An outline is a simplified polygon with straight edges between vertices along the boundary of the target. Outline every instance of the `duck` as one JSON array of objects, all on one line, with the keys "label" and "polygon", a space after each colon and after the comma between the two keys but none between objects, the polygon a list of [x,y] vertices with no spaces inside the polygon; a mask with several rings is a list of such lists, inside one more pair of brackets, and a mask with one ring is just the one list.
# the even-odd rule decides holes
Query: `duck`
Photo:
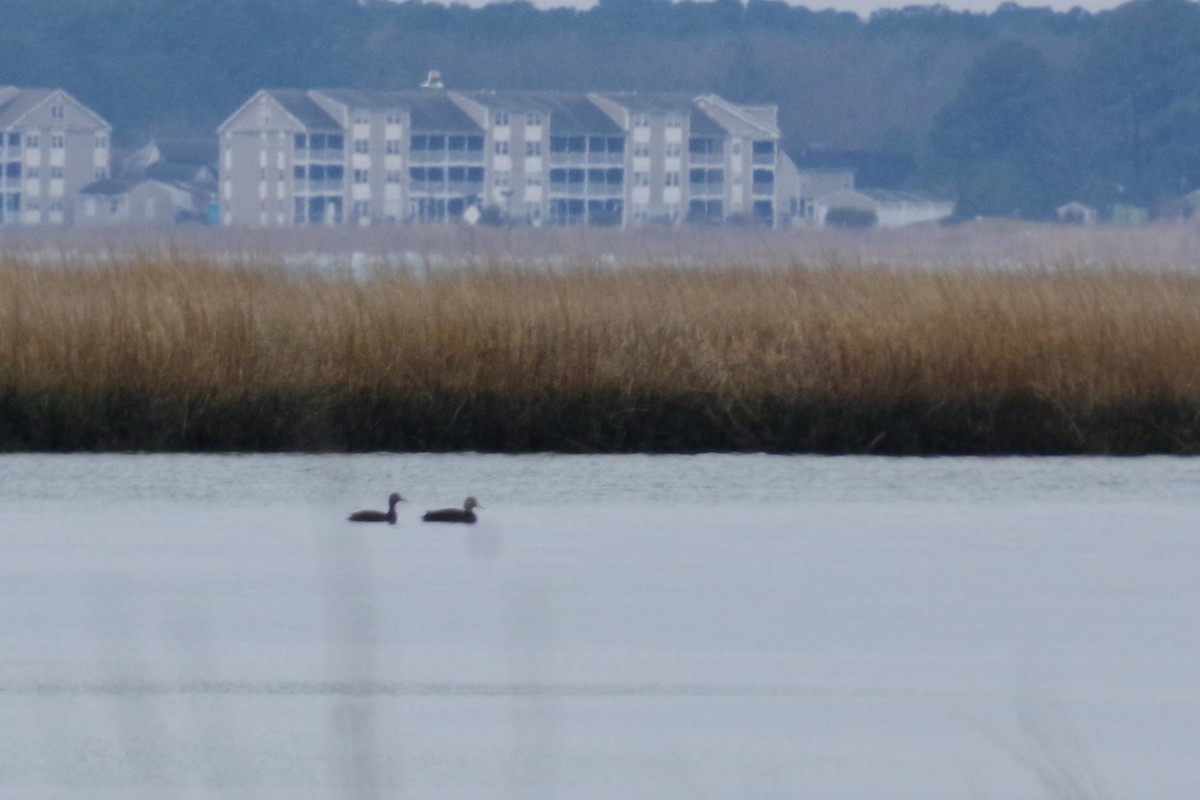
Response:
[{"label": "duck", "polygon": [[403,499],[399,493],[392,493],[388,499],[388,505],[389,507],[387,512],[372,510],[366,510],[354,512],[347,517],[347,521],[360,522],[385,522],[394,525],[397,519],[396,507],[397,503],[402,501]]},{"label": "duck", "polygon": [[427,522],[440,522],[475,523],[477,518],[474,512],[474,508],[483,508],[474,497],[466,497],[462,509],[451,508],[427,511],[423,516],[423,520]]}]

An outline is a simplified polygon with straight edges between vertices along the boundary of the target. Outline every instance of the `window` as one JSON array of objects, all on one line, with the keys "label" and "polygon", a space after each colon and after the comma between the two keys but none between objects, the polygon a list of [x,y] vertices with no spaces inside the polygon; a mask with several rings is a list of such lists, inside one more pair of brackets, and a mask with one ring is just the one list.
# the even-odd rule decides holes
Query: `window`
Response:
[{"label": "window", "polygon": [[533,187],[539,187],[543,185],[543,180],[541,174],[531,174],[526,177],[526,186]]},{"label": "window", "polygon": [[386,124],[402,124],[403,118],[402,112],[395,110],[390,110],[386,112],[385,120]]},{"label": "window", "polygon": [[541,141],[530,141],[526,143],[526,156],[541,156]]},{"label": "window", "polygon": [[680,157],[682,154],[682,145],[678,142],[673,142],[665,144],[665,155],[668,157]]},{"label": "window", "polygon": [[494,187],[500,189],[506,189],[510,187],[511,173],[507,171],[499,171],[494,174],[493,183]]},{"label": "window", "polygon": [[301,133],[298,133],[293,135],[293,146],[295,150],[303,150],[307,148],[307,138],[305,134]]},{"label": "window", "polygon": [[680,186],[680,173],[672,171],[664,174],[664,186]]},{"label": "window", "polygon": [[494,115],[494,124],[497,126],[508,126],[510,123],[509,113],[505,111],[497,111]]},{"label": "window", "polygon": [[354,153],[364,154],[369,152],[369,142],[365,139],[356,139],[353,144]]},{"label": "window", "polygon": [[390,139],[386,141],[385,148],[385,152],[390,155],[402,154],[402,144],[401,140],[395,139]]},{"label": "window", "polygon": [[31,148],[35,148],[39,147],[39,137],[35,134],[31,134],[26,136],[25,142],[25,146]]},{"label": "window", "polygon": [[369,183],[369,171],[365,169],[356,169],[354,172],[354,184],[364,184]]},{"label": "window", "polygon": [[526,116],[526,126],[538,126],[542,124],[543,120],[542,113],[539,111],[528,112]]},{"label": "window", "polygon": [[355,110],[354,117],[354,124],[370,124],[370,113],[364,109]]},{"label": "window", "polygon": [[50,169],[50,177],[53,179],[59,179],[63,178],[63,168],[60,166],[52,166]]},{"label": "window", "polygon": [[634,172],[634,186],[643,187],[649,186],[649,173],[643,172]]},{"label": "window", "polygon": [[634,114],[633,121],[634,127],[650,127],[650,118],[648,114],[642,113]]},{"label": "window", "polygon": [[700,188],[708,187],[711,188],[720,188],[724,183],[724,171],[721,169],[712,169],[694,168],[689,171],[689,182],[693,187]]},{"label": "window", "polygon": [[387,184],[398,184],[402,182],[402,171],[397,169],[387,170],[385,178]]},{"label": "window", "polygon": [[650,157],[650,146],[646,143],[637,143],[634,147],[634,157]]},{"label": "window", "polygon": [[26,169],[26,178],[40,178],[40,168],[36,166],[31,166]]},{"label": "window", "polygon": [[677,114],[669,114],[666,119],[666,127],[671,128],[681,128],[683,125],[683,121],[681,116]]},{"label": "window", "polygon": [[509,142],[505,141],[497,141],[494,145],[495,153],[498,155],[505,155],[509,153]]}]

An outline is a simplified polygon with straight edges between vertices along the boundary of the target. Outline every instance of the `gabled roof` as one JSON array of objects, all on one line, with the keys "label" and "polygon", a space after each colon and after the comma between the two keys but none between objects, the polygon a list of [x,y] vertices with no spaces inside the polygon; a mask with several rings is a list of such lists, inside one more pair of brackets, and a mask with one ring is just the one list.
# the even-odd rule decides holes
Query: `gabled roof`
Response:
[{"label": "gabled roof", "polygon": [[320,97],[343,107],[348,111],[361,108],[373,110],[402,109],[409,113],[411,129],[416,131],[457,132],[479,133],[483,129],[444,92],[424,90],[387,91],[349,89],[320,89],[312,92]]},{"label": "gabled roof", "polygon": [[319,106],[309,95],[308,91],[295,89],[276,89],[274,90],[265,90],[266,94],[273,98],[286,112],[302,125],[311,130],[318,130],[341,129],[341,124],[324,109]]},{"label": "gabled roof", "polygon": [[697,105],[720,126],[731,134],[750,138],[761,137],[776,139],[781,135],[778,127],[769,121],[768,117],[773,115],[773,109],[761,107],[744,108],[731,103],[715,95],[706,95],[696,99]]},{"label": "gabled roof", "polygon": [[623,133],[622,128],[584,94],[568,92],[548,91],[481,91],[451,92],[451,94],[474,102],[490,111],[500,110],[518,113],[541,111],[547,115],[551,134],[606,135],[619,135]]},{"label": "gabled roof", "polygon": [[85,186],[78,192],[82,195],[93,195],[111,197],[127,194],[131,189],[144,182],[144,178],[107,178],[96,181]]},{"label": "gabled roof", "polygon": [[273,101],[298,124],[309,130],[325,131],[342,130],[342,125],[326,111],[313,101],[306,90],[292,89],[264,89],[258,91],[220,124],[217,129],[218,133],[222,132],[250,106],[262,97],[268,97]]},{"label": "gabled roof", "polygon": [[585,96],[564,94],[550,97],[550,133],[555,134],[577,134],[620,135],[624,132],[619,125]]},{"label": "gabled roof", "polygon": [[699,112],[692,115],[689,124],[689,132],[691,136],[704,137],[722,137],[727,134],[727,130],[718,123],[708,114],[702,109]]},{"label": "gabled roof", "polygon": [[320,95],[348,108],[388,109],[393,108],[408,108],[410,104],[408,96],[412,92],[354,89],[322,89],[316,90]]},{"label": "gabled roof", "polygon": [[687,114],[693,110],[694,96],[680,93],[606,92],[597,92],[596,94],[633,112],[660,114],[674,112]]},{"label": "gabled roof", "polygon": [[73,104],[94,119],[99,126],[110,127],[104,119],[63,90],[59,89],[6,87],[0,87],[0,129],[19,124],[24,116],[56,95]]},{"label": "gabled roof", "polygon": [[442,92],[426,91],[418,93],[411,93],[411,100],[409,108],[411,129],[415,131],[481,133],[483,128],[449,97]]},{"label": "gabled roof", "polygon": [[24,115],[50,97],[56,90],[46,89],[22,89],[14,87],[16,92],[0,105],[0,127],[7,127],[18,123]]}]

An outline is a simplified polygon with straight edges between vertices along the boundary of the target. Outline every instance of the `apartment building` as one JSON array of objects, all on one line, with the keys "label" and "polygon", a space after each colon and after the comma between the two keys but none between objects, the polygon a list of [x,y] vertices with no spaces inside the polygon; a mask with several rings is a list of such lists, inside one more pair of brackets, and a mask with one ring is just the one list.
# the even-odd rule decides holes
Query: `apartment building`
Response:
[{"label": "apartment building", "polygon": [[776,226],[788,204],[776,175],[787,156],[781,154],[775,107],[741,107],[714,95],[469,91],[447,91],[439,87],[414,91],[309,90],[260,90],[219,127],[221,219],[226,225],[269,226],[469,221],[490,208],[505,219],[535,224],[580,224],[631,225],[741,219]]},{"label": "apartment building", "polygon": [[52,224],[69,224],[74,220],[76,199],[82,187],[109,176],[111,126],[96,113],[62,90],[0,86],[0,226]]}]

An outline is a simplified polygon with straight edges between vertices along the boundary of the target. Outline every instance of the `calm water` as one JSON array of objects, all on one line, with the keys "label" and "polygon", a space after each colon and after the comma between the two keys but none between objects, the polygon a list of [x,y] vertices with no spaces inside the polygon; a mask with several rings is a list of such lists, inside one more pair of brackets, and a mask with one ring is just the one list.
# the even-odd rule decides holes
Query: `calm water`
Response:
[{"label": "calm water", "polygon": [[[1195,797],[1194,743],[1200,740],[1200,461],[1185,459],[904,459],[748,456],[0,456],[0,795],[26,797],[388,797],[719,798]],[[421,510],[460,503],[470,493],[484,504],[476,527],[424,526]],[[354,526],[343,519],[352,509],[381,507],[394,489],[406,496],[399,525]]]}]

